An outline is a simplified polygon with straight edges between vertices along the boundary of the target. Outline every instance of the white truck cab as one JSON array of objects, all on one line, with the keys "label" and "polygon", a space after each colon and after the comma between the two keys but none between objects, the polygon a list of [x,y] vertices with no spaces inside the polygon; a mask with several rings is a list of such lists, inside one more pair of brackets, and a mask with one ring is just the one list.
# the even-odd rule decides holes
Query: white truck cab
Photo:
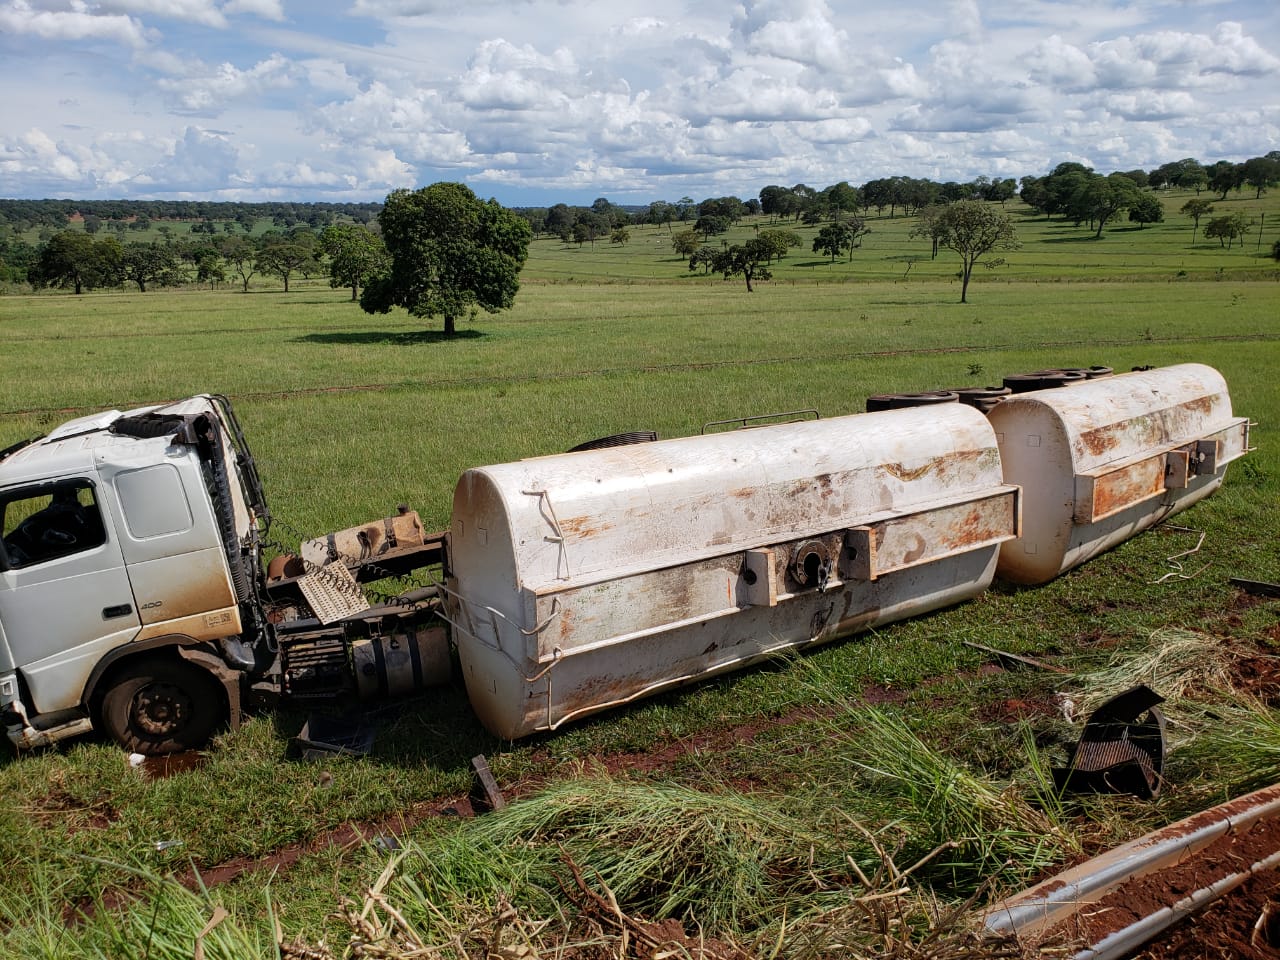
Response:
[{"label": "white truck cab", "polygon": [[128,749],[157,754],[200,744],[227,718],[238,716],[238,687],[257,628],[251,594],[257,562],[256,530],[267,511],[250,455],[226,398],[202,395],[169,405],[101,413],[67,422],[44,437],[0,451],[0,720],[18,747],[40,746],[99,726]]}]

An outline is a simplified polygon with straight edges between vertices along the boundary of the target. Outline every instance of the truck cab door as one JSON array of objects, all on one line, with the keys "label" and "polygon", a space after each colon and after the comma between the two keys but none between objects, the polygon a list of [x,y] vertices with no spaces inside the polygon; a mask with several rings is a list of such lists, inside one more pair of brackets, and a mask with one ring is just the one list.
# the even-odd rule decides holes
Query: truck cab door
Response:
[{"label": "truck cab door", "polygon": [[77,707],[90,674],[98,660],[111,649],[132,639],[139,631],[140,621],[111,512],[100,493],[95,477],[83,476],[9,488],[0,494],[0,531],[4,562],[0,564],[0,633],[8,650],[0,649],[0,669],[7,659],[24,677],[36,712],[44,713]]}]

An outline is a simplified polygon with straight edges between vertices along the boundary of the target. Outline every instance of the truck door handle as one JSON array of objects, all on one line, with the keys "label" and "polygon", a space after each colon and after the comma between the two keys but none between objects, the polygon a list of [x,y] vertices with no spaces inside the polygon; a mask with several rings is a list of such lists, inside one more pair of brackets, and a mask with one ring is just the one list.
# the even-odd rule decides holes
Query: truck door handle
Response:
[{"label": "truck door handle", "polygon": [[102,615],[104,620],[126,616],[132,613],[132,605],[127,603],[103,608]]}]

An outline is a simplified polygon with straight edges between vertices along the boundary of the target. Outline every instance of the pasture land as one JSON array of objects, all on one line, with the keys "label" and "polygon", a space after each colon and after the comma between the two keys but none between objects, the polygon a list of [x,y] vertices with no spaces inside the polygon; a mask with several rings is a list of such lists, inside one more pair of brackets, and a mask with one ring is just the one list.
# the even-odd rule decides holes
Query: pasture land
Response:
[{"label": "pasture land", "polygon": [[[629,245],[578,250],[538,240],[514,311],[477,320],[448,342],[404,314],[369,317],[319,280],[285,295],[272,289],[0,297],[0,448],[80,413],[212,391],[231,395],[261,466],[273,511],[307,535],[370,519],[408,501],[433,528],[446,525],[454,480],[468,466],[558,451],[591,437],[637,428],[684,436],[715,420],[810,407],[828,415],[858,412],[869,394],[999,382],[1000,376],[1050,366],[1210,363],[1226,375],[1236,411],[1254,418],[1256,453],[1231,468],[1222,491],[1166,527],[1151,532],[1040,589],[997,588],[975,602],[829,646],[791,663],[730,676],[518,744],[496,742],[470,717],[460,690],[446,689],[384,712],[373,756],[315,766],[285,760],[286,742],[305,718],[288,712],[258,714],[190,769],[152,780],[96,740],[20,759],[0,752],[0,847],[7,888],[0,898],[0,954],[28,957],[191,957],[194,939],[219,904],[231,912],[203,941],[206,957],[287,957],[272,930],[338,957],[354,929],[338,908],[351,897],[407,951],[412,940],[471,943],[468,924],[502,928],[502,946],[588,937],[566,859],[582,867],[589,886],[615,892],[622,914],[674,919],[766,954],[806,957],[804,936],[863,936],[850,899],[862,887],[845,856],[869,872],[886,851],[904,867],[948,840],[960,845],[921,870],[906,927],[928,930],[931,904],[957,905],[986,881],[1010,890],[1049,866],[1171,820],[1274,773],[1280,746],[1237,689],[1245,660],[1262,679],[1278,644],[1274,603],[1232,589],[1228,576],[1280,581],[1280,450],[1274,436],[1280,417],[1280,287],[1273,262],[1239,250],[1177,249],[1191,234],[1174,212],[1168,224],[1051,244],[1057,224],[976,283],[962,306],[948,253],[905,266],[907,221],[879,223],[851,263],[823,264],[797,250],[758,292],[652,261],[656,228],[633,228]],[[1081,701],[1132,664],[1169,696],[1174,731],[1166,791],[1153,805],[1110,796],[1062,803],[1044,789],[1043,770],[1078,733],[1053,706],[1059,692]],[[463,803],[471,756],[482,752],[520,804],[474,821],[434,815]],[[964,639],[1053,661],[1072,675],[994,670]],[[1239,718],[1234,742],[1200,738],[1208,709]],[[1173,579],[1167,558],[1194,546],[1201,531],[1205,542]],[[517,918],[497,921],[507,896]],[[1193,648],[1181,662],[1157,653]]]}]

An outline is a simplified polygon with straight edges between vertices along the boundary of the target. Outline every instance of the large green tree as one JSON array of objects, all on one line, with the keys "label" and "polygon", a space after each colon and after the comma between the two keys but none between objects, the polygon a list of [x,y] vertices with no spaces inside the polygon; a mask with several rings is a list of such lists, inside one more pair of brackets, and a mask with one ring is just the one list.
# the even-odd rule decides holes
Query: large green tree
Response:
[{"label": "large green tree", "polygon": [[173,249],[167,246],[151,243],[134,243],[124,247],[120,264],[122,280],[136,283],[140,292],[146,292],[147,283],[163,286],[180,284],[183,278],[179,267],[177,255]]},{"label": "large green tree", "polygon": [[1188,200],[1179,211],[1193,219],[1193,228],[1192,245],[1194,245],[1196,233],[1198,229],[1200,218],[1215,210],[1212,202],[1206,199],[1193,198]]},{"label": "large green tree", "polygon": [[242,283],[242,292],[248,293],[250,280],[257,272],[257,246],[246,237],[232,236],[223,239],[219,246],[219,253]]},{"label": "large green tree", "polygon": [[120,267],[122,252],[119,242],[113,237],[97,240],[80,230],[66,230],[53,235],[41,250],[38,259],[29,271],[28,280],[34,287],[53,286],[73,289],[78,296],[86,289],[118,285],[121,281]]},{"label": "large green tree", "polygon": [[710,263],[710,269],[720,273],[726,279],[741,275],[745,281],[747,292],[754,292],[753,281],[766,281],[772,278],[768,265],[772,256],[773,246],[767,241],[757,238],[740,245],[733,245],[719,251],[714,251]]},{"label": "large green tree", "polygon": [[279,277],[283,282],[285,293],[289,292],[290,277],[296,272],[306,273],[318,267],[319,242],[314,234],[304,228],[285,235],[271,233],[264,235],[256,259],[257,267],[264,273]]},{"label": "large green tree", "polygon": [[519,287],[518,277],[526,259],[532,232],[527,221],[501,206],[496,200],[482,201],[464,184],[443,182],[412,192],[400,190],[389,195],[379,217],[384,242],[391,257],[391,269],[368,282],[360,302],[365,311],[383,313],[398,305],[417,317],[443,317],[445,336],[455,335],[457,318],[478,307],[492,314],[512,306]]},{"label": "large green tree", "polygon": [[1019,246],[1015,229],[1008,215],[1002,210],[981,201],[965,200],[929,209],[932,222],[924,226],[923,235],[936,236],[940,245],[952,249],[961,256],[962,303],[967,302],[967,291],[973,268],[979,261],[992,268],[1004,262],[1002,257],[983,262],[982,258],[995,249],[1014,249]]},{"label": "large green tree", "polygon": [[828,254],[832,262],[842,253],[847,253],[848,260],[852,260],[853,251],[861,245],[861,238],[870,231],[861,217],[839,219],[823,227],[813,241],[813,252]]},{"label": "large green tree", "polygon": [[382,238],[361,224],[335,224],[327,227],[321,233],[320,241],[323,251],[330,259],[330,284],[333,288],[350,286],[352,302],[358,301],[359,290],[370,278],[386,272],[389,267],[390,261]]}]

